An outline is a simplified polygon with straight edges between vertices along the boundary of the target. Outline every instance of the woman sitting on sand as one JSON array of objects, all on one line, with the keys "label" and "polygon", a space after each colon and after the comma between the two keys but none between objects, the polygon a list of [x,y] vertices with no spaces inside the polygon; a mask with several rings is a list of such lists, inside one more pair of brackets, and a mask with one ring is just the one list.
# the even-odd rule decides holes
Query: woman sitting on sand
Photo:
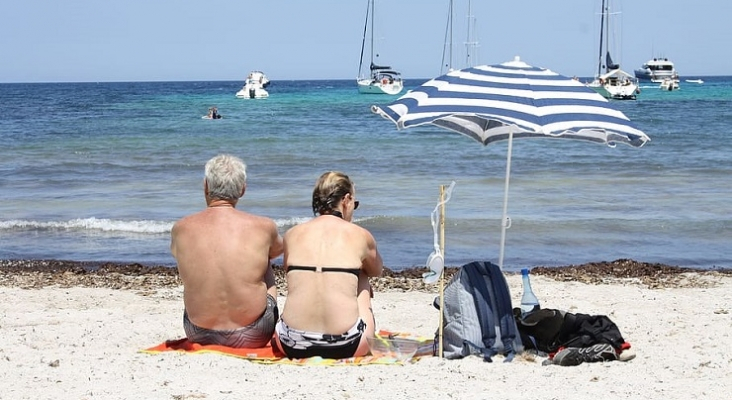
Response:
[{"label": "woman sitting on sand", "polygon": [[292,227],[284,236],[284,267],[287,272],[287,296],[282,316],[275,328],[274,345],[290,358],[305,358],[315,356],[335,359],[366,355],[370,351],[365,337],[373,337],[375,330],[375,322],[371,306],[371,287],[367,278],[381,275],[383,268],[382,259],[377,249],[375,240],[369,231],[352,223],[353,214],[360,204],[355,197],[355,186],[348,176],[340,172],[326,172],[318,180],[313,192],[312,208],[316,217],[309,221]]}]

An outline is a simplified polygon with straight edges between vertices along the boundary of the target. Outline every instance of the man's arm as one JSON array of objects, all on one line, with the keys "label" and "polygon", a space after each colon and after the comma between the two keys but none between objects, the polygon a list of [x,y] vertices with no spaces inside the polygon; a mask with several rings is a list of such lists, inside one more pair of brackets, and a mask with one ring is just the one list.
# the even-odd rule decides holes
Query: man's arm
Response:
[{"label": "man's arm", "polygon": [[284,250],[283,238],[278,232],[276,224],[271,220],[271,240],[269,254],[269,259],[271,260],[278,257],[283,254]]}]

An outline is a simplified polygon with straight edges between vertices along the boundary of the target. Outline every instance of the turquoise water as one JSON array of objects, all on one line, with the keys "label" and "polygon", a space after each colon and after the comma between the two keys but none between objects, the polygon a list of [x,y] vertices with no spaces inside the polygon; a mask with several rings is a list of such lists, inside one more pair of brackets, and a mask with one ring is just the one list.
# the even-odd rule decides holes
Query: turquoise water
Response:
[{"label": "turquoise water", "polygon": [[[498,260],[507,143],[499,143],[484,147],[462,136],[430,126],[397,131],[394,125],[369,111],[371,104],[387,104],[395,97],[358,94],[353,80],[333,81],[273,81],[268,100],[235,99],[242,82],[175,82],[0,84],[0,141],[2,148],[0,166],[0,259],[57,259],[175,265],[168,248],[170,227],[178,219],[203,208],[202,182],[203,164],[216,153],[227,152],[241,156],[248,164],[249,188],[239,207],[274,219],[282,231],[311,217],[310,196],[316,177],[333,168],[348,173],[356,182],[361,203],[356,222],[373,232],[386,265],[395,270],[423,265],[433,246],[430,214],[438,198],[439,186],[457,182],[446,216],[446,264],[459,265],[474,260]],[[613,102],[652,138],[643,149],[541,139],[514,142],[508,211],[513,223],[507,234],[504,264],[508,270],[540,265],[553,266],[624,258],[701,268],[732,267],[732,177],[732,77],[704,77],[704,85],[681,82],[681,90],[667,93],[645,84],[637,102]],[[219,120],[200,119],[213,104],[225,118]],[[422,81],[407,81],[408,89]]]}]

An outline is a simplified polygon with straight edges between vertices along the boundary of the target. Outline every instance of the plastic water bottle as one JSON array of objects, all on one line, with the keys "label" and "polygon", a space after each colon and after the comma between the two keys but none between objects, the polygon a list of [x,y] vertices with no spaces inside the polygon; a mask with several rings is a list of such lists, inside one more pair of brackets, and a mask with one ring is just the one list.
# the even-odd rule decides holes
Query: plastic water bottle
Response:
[{"label": "plastic water bottle", "polygon": [[523,292],[520,305],[521,312],[522,318],[526,317],[529,314],[540,309],[540,304],[538,299],[533,292],[530,281],[529,276],[529,269],[525,268],[521,270],[522,276]]}]

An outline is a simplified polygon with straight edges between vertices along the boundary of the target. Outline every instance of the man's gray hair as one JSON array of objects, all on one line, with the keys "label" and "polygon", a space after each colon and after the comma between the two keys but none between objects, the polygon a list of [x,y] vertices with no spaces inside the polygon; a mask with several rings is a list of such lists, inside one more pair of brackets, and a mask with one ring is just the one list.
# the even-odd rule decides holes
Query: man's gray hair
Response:
[{"label": "man's gray hair", "polygon": [[205,166],[205,177],[208,187],[208,196],[213,199],[232,200],[236,200],[240,198],[246,183],[246,165],[241,159],[235,156],[227,154],[221,154],[214,157],[207,162]]}]

